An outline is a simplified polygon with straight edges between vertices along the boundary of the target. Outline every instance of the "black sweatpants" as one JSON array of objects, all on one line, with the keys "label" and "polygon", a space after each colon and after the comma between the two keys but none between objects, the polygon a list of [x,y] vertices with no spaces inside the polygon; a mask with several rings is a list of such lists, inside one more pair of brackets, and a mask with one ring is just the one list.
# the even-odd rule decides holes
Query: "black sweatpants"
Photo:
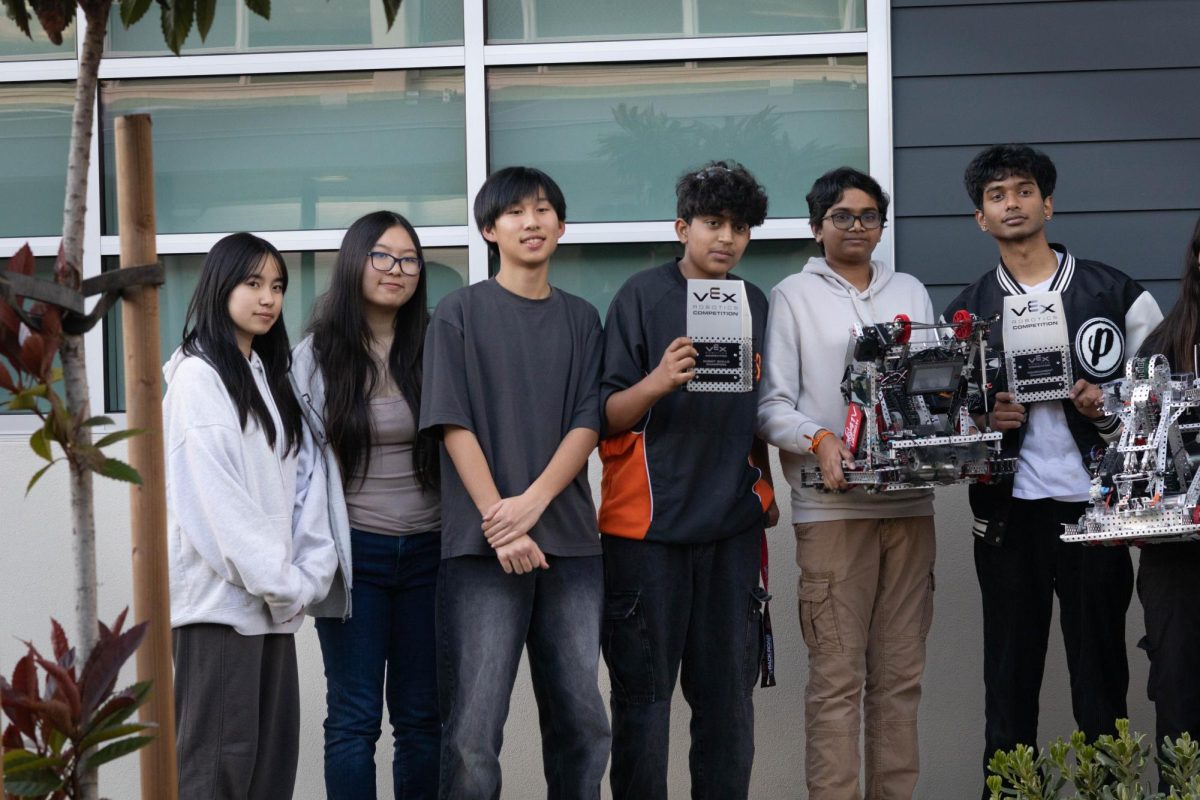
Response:
[{"label": "black sweatpants", "polygon": [[[1141,550],[1137,582],[1138,595],[1143,606],[1146,632],[1140,644],[1150,658],[1148,694],[1156,709],[1156,745],[1160,746],[1164,737],[1177,738],[1185,731],[1200,736],[1200,683],[1196,679],[1196,669],[1200,661],[1200,605],[1195,601],[1196,585],[1200,577],[1200,542],[1150,544]],[[1166,792],[1166,784],[1160,784],[1160,789]]]},{"label": "black sweatpants", "polygon": [[226,625],[196,624],[173,629],[176,718],[180,800],[274,800],[292,797],[297,770],[299,737],[299,693],[294,635],[288,634],[245,636]]},{"label": "black sweatpants", "polygon": [[984,767],[997,749],[1010,750],[1019,742],[1037,748],[1039,700],[1054,600],[1057,594],[1071,687],[1072,709],[1077,724],[1090,741],[1101,734],[1114,731],[1114,719],[1127,716],[1126,696],[1129,678],[1125,639],[1125,617],[1133,592],[1132,560],[1127,548],[1062,543],[1063,522],[1077,522],[1086,503],[1012,499],[1006,535],[1000,547],[976,539],[974,552],[984,614],[985,745]]}]

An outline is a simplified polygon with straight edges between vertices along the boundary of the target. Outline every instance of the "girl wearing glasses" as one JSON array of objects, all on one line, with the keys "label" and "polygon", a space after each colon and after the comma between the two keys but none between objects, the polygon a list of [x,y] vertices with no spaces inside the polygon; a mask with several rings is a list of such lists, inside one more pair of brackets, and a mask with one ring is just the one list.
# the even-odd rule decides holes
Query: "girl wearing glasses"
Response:
[{"label": "girl wearing glasses", "polygon": [[436,796],[440,737],[434,643],[434,587],[440,559],[440,507],[436,443],[418,434],[423,346],[428,319],[424,263],[418,235],[403,215],[379,210],[352,223],[340,247],[328,291],[316,303],[308,336],[295,349],[292,376],[305,418],[322,448],[329,478],[330,511],[341,566],[327,601],[313,608],[327,679],[327,717],[325,723],[325,781],[328,798],[376,798],[374,756],[385,698],[394,741],[392,765],[395,797],[430,798]]},{"label": "girl wearing glasses", "polygon": [[[919,281],[871,258],[886,220],[888,198],[874,178],[845,166],[820,176],[807,196],[812,230],[824,257],[812,257],[801,272],[784,279],[771,293],[758,417],[761,437],[780,448],[781,464],[792,488],[792,517],[796,535],[801,625],[809,656],[810,675],[805,697],[808,796],[814,800],[854,797],[913,797],[918,775],[917,714],[932,608],[934,544],[932,492],[924,490],[869,494],[848,488],[842,465],[854,458],[841,439],[848,408],[840,390],[850,327],[888,321],[903,313],[915,322],[934,322],[931,300]],[[802,487],[801,468],[819,464],[826,491]],[[865,791],[859,791],[859,735],[865,721]]]}]

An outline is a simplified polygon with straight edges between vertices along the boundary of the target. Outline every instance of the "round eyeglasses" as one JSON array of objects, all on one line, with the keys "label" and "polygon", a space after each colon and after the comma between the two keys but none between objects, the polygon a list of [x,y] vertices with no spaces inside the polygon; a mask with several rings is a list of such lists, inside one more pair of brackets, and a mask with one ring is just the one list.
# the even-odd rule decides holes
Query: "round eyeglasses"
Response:
[{"label": "round eyeglasses", "polygon": [[828,215],[822,218],[831,222],[836,229],[844,231],[850,230],[856,220],[860,223],[865,230],[872,230],[880,228],[883,224],[883,219],[878,211],[868,211],[856,216],[848,212],[840,211]]},{"label": "round eyeglasses", "polygon": [[373,251],[368,254],[369,262],[372,268],[380,272],[386,273],[391,271],[395,265],[399,265],[402,274],[410,276],[416,276],[420,274],[424,264],[421,258],[414,256],[407,256],[397,257],[383,251]]}]

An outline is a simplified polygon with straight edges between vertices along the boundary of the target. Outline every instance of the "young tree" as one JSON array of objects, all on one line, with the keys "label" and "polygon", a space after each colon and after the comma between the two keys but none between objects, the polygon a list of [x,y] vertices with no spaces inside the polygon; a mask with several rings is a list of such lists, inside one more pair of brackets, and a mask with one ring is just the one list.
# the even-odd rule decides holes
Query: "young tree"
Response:
[{"label": "young tree", "polygon": [[[83,36],[78,65],[63,216],[63,241],[55,273],[55,282],[76,291],[81,287],[88,173],[99,69],[113,3],[118,5],[122,22],[127,27],[139,21],[157,2],[165,43],[177,56],[194,25],[203,40],[212,26],[218,0],[0,0],[9,16],[26,36],[31,36],[31,24],[35,17],[50,41],[61,46],[64,32],[82,11]],[[70,451],[85,453],[93,450],[90,425],[77,424],[91,416],[83,333],[63,331],[60,352],[67,411],[76,424],[72,428],[73,446],[68,450],[76,589],[77,640],[80,662],[86,662],[98,634],[96,556],[92,474],[95,465],[82,458],[69,458]],[[270,0],[244,0],[246,7],[264,18],[270,18]],[[389,29],[393,24],[402,0],[381,0]],[[93,781],[90,796],[95,797]]]}]

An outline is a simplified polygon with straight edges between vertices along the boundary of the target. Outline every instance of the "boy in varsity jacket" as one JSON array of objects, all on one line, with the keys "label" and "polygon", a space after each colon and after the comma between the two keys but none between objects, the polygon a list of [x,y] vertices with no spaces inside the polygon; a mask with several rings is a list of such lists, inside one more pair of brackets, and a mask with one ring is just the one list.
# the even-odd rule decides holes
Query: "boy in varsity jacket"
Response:
[{"label": "boy in varsity jacket", "polygon": [[[1068,329],[1075,383],[1069,400],[1016,404],[1010,391],[996,392],[988,420],[977,420],[1003,432],[1006,455],[1019,457],[1015,477],[970,486],[975,538],[974,555],[983,603],[986,710],[984,766],[996,749],[1010,749],[1018,743],[1036,744],[1039,700],[1054,594],[1060,597],[1060,616],[1071,682],[1073,717],[1090,740],[1113,729],[1114,719],[1125,716],[1128,675],[1124,623],[1134,584],[1131,557],[1124,547],[1089,547],[1061,542],[1062,523],[1078,521],[1090,494],[1089,466],[1118,433],[1116,418],[1102,417],[1099,384],[1120,377],[1125,361],[1163,317],[1153,297],[1131,277],[1103,263],[1078,259],[1060,245],[1047,243],[1045,227],[1052,217],[1056,169],[1048,156],[1023,145],[998,145],[979,153],[966,169],[965,182],[980,230],[994,237],[1002,260],[946,306],[944,319],[963,308],[984,318],[999,313],[1006,295],[1059,291]],[[1002,326],[993,327],[990,345],[1002,349]]]},{"label": "boy in varsity jacket", "polygon": [[681,177],[677,185],[677,234],[685,249],[682,258],[636,274],[617,292],[607,315],[601,401],[605,422],[601,453],[604,469],[599,518],[603,547],[606,603],[601,646],[610,672],[613,745],[610,779],[614,800],[666,800],[670,703],[678,673],[693,715],[690,760],[694,797],[747,798],[754,749],[752,689],[759,674],[764,593],[758,582],[764,527],[777,521],[765,445],[755,437],[760,357],[768,304],[762,291],[745,283],[753,325],[754,390],[745,393],[691,392],[682,388],[694,375],[696,351],[686,333],[687,279],[723,279],[737,265],[749,241],[751,228],[764,222],[768,197],[749,172],[735,163],[715,162]]}]

